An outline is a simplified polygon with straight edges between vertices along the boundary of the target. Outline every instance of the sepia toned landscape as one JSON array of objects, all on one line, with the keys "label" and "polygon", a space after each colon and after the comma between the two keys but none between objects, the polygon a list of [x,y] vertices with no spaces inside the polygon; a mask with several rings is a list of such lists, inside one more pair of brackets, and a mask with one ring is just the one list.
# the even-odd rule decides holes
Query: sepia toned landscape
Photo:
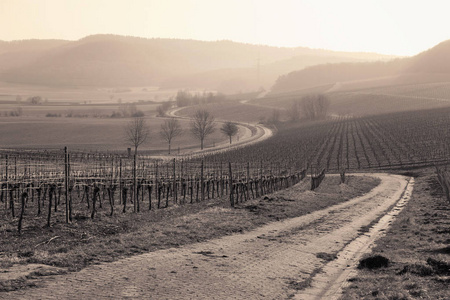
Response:
[{"label": "sepia toned landscape", "polygon": [[[433,299],[450,299],[450,42],[444,22],[446,3],[407,3],[343,1],[239,1],[174,0],[162,1],[108,2],[5,0],[0,6],[0,82],[0,299]],[[421,28],[411,16],[402,13],[406,4],[413,14],[430,12]]]}]

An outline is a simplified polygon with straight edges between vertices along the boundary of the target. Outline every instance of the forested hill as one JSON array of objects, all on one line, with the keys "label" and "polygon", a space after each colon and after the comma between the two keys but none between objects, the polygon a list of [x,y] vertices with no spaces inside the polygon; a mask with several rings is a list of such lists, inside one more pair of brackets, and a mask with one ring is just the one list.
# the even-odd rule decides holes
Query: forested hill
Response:
[{"label": "forested hill", "polygon": [[[95,86],[139,86],[144,85],[215,89],[222,86],[230,91],[256,89],[258,84],[271,86],[279,75],[307,66],[320,63],[339,62],[372,61],[382,59],[386,60],[391,57],[376,54],[339,52],[299,47],[295,48],[284,48],[245,44],[228,41],[205,42],[201,41],[172,39],[150,39],[111,35],[94,35],[75,41],[39,40],[0,42],[0,81],[30,84],[76,86],[82,85]],[[258,75],[258,61],[260,70]]]},{"label": "forested hill", "polygon": [[323,85],[370,79],[376,80],[382,78],[391,78],[391,82],[413,83],[435,81],[446,81],[450,80],[450,40],[438,44],[438,45],[413,57],[399,58],[383,62],[349,63],[327,64],[314,66],[299,70],[280,76],[272,88],[273,93],[294,91]]},{"label": "forested hill", "polygon": [[450,40],[447,40],[430,49],[419,54],[412,58],[411,59],[411,66],[405,71],[410,72],[433,73],[441,74],[446,73],[444,74],[450,73]]},{"label": "forested hill", "polygon": [[402,71],[407,66],[409,61],[406,59],[397,59],[392,61],[386,62],[355,63],[324,64],[306,68],[302,70],[289,73],[289,74],[280,76],[272,88],[272,92],[287,92],[340,82],[369,79],[395,75]]}]

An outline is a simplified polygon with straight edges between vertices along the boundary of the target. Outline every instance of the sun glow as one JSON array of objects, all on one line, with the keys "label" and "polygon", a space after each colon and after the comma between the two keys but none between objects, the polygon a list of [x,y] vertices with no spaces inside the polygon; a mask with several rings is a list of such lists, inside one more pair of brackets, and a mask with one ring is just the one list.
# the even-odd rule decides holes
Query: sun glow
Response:
[{"label": "sun glow", "polygon": [[337,1],[315,0],[300,1],[288,0],[230,0],[226,1],[204,0],[136,0],[131,1],[79,0],[1,0],[0,5],[0,40],[37,39],[64,39],[75,40],[91,34],[104,33],[145,37],[177,38],[205,40],[220,40],[224,39],[255,44],[292,47],[303,46],[336,50],[374,52],[402,55],[413,55],[449,38],[448,30],[450,21],[446,14],[448,6],[446,1],[429,1],[349,0]]}]

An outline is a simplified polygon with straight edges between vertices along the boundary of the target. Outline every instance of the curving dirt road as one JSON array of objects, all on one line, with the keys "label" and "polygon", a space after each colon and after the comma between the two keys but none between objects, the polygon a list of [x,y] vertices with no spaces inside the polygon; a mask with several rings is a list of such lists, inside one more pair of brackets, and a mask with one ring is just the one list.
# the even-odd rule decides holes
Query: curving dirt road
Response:
[{"label": "curving dirt road", "polygon": [[[247,146],[256,143],[258,143],[269,138],[274,135],[271,129],[264,126],[260,124],[252,124],[234,121],[232,122],[237,124],[239,128],[240,132],[243,132],[243,134],[237,142],[235,141],[231,146],[227,140],[221,143],[218,143],[215,147],[202,150],[197,150],[189,152],[184,153],[180,155],[162,155],[152,156],[152,157],[161,159],[165,160],[172,159],[175,157],[180,157],[187,156],[191,158],[197,156],[201,156],[205,154],[209,154],[227,151]],[[176,118],[181,119],[190,119],[190,118],[176,115],[176,113],[185,108],[183,107],[179,108],[173,109],[167,112],[167,116]],[[223,123],[227,121],[218,121],[216,122]]]},{"label": "curving dirt road", "polygon": [[[381,216],[393,205],[400,201],[404,205],[409,198],[413,183],[403,176],[382,174],[371,174],[382,179],[380,185],[364,196],[300,217],[269,224],[258,229],[244,234],[238,234],[202,243],[148,253],[110,263],[89,267],[79,272],[49,278],[46,282],[45,287],[7,293],[0,296],[10,299],[155,299],[284,299],[294,296],[298,299],[319,299],[328,294],[338,295],[339,288],[352,268],[346,267],[354,264],[358,255],[348,255],[348,253],[359,253],[375,240],[378,233],[390,222],[382,219],[383,226],[376,230],[372,230],[372,238],[362,243],[349,243],[361,236],[359,229]],[[326,258],[336,254],[338,258],[328,264]],[[302,290],[308,281],[312,281],[312,289]],[[341,266],[343,258],[345,266]],[[323,273],[313,276],[323,270]]]}]

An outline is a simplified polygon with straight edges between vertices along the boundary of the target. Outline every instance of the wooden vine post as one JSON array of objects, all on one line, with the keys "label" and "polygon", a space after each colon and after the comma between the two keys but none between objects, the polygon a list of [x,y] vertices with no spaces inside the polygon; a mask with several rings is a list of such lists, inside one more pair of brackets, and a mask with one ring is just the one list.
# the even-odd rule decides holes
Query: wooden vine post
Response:
[{"label": "wooden vine post", "polygon": [[49,199],[48,208],[47,223],[47,227],[50,227],[51,225],[51,216],[52,202],[53,196],[55,189],[55,185],[52,184],[49,189],[48,194]]},{"label": "wooden vine post", "polygon": [[115,179],[115,159],[116,158],[112,157],[111,162],[111,184],[109,185],[113,186],[115,182],[114,183]]},{"label": "wooden vine post", "polygon": [[[180,188],[181,186],[180,193],[180,202],[183,202],[183,204],[185,203],[186,193],[186,185],[184,177],[184,175],[183,170],[184,172],[183,165],[183,159],[181,159],[180,173],[179,178]],[[181,196],[183,196],[183,200],[181,200]]]},{"label": "wooden vine post", "polygon": [[201,164],[201,174],[200,183],[201,197],[201,201],[204,201],[204,162],[202,159]]},{"label": "wooden vine post", "polygon": [[159,172],[158,163],[156,163],[155,178],[155,197],[156,197],[158,202],[157,203],[157,207],[159,210],[160,206],[160,198],[159,185],[159,181],[158,176],[159,178]]},{"label": "wooden vine post", "polygon": [[122,158],[120,158],[119,163],[119,205],[122,200]]},{"label": "wooden vine post", "polygon": [[9,167],[8,163],[9,165],[8,155],[6,155],[6,187],[5,204],[5,211],[7,211],[8,200],[9,188],[9,176],[8,171]]},{"label": "wooden vine post", "polygon": [[177,202],[177,196],[176,179],[176,160],[174,157],[173,162],[173,197],[176,204]]},{"label": "wooden vine post", "polygon": [[134,156],[133,169],[133,198],[134,212],[139,212],[139,206],[137,194],[137,155],[135,152]]},{"label": "wooden vine post", "polygon": [[66,223],[69,223],[69,210],[68,183],[69,178],[68,177],[68,154],[67,147],[64,147],[64,156],[65,162],[64,166],[65,166],[64,170],[65,180],[64,178],[65,194],[65,215]]},{"label": "wooden vine post", "polygon": [[[14,157],[14,182],[16,186],[17,184],[17,157]],[[19,189],[17,188],[13,188],[14,191],[15,189],[16,199],[20,198],[19,197]],[[13,201],[14,201],[12,196],[11,199],[11,200],[14,205]]]},{"label": "wooden vine post", "polygon": [[221,194],[223,197],[224,193],[223,178],[223,174],[222,161],[220,163],[220,182]]},{"label": "wooden vine post", "polygon": [[[69,186],[69,222],[72,222],[72,194],[73,186]],[[68,152],[67,157],[67,166],[68,180],[69,185],[70,183],[70,155]]]},{"label": "wooden vine post", "polygon": [[250,177],[250,166],[248,161],[247,164],[247,177],[246,190],[247,200],[251,199],[249,197],[249,193]]},{"label": "wooden vine post", "polygon": [[230,197],[230,201],[231,207],[234,207],[233,189],[233,182],[232,171],[231,162],[229,162],[229,185]]},{"label": "wooden vine post", "polygon": [[22,232],[22,230],[23,218],[25,210],[25,201],[28,196],[28,195],[25,191],[21,196],[21,211],[18,223],[18,232],[20,236]]}]

